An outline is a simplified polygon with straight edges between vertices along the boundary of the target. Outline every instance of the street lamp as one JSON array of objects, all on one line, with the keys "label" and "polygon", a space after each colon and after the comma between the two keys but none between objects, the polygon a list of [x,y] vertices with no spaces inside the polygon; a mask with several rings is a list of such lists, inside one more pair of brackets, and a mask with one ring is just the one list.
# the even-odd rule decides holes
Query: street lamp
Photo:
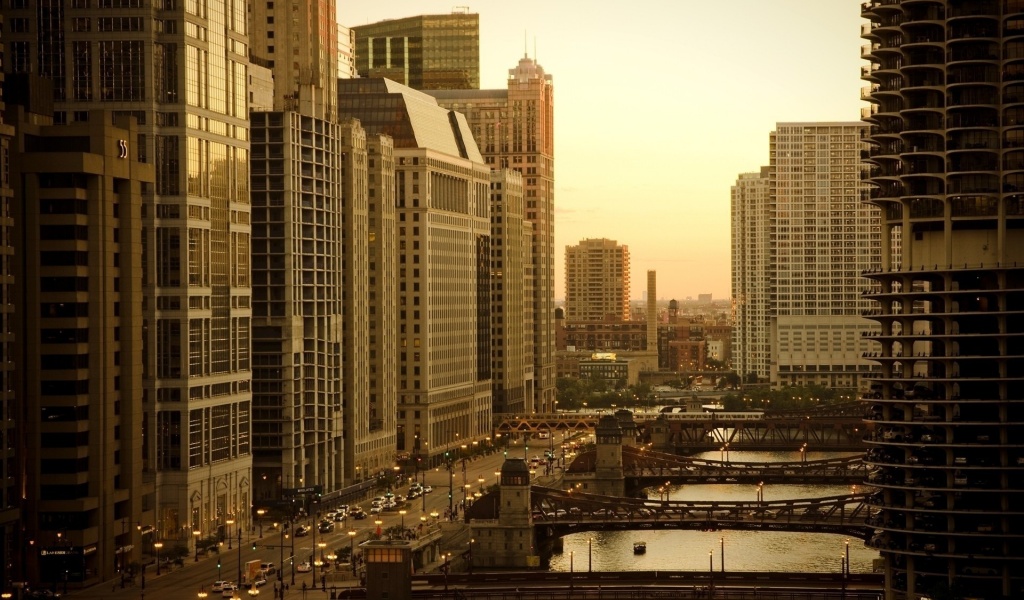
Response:
[{"label": "street lamp", "polygon": [[227,530],[228,546],[229,550],[232,549],[232,545],[231,526],[235,523],[234,519],[229,518],[225,522],[227,526]]},{"label": "street lamp", "polygon": [[352,568],[353,576],[357,575],[356,574],[356,566],[354,550],[354,540],[357,532],[355,530],[351,530],[347,533],[350,537],[350,561]]},{"label": "street lamp", "polygon": [[468,566],[469,574],[472,574],[473,566],[473,545],[476,539],[471,538],[469,542],[469,557],[468,555],[469,562]]},{"label": "street lamp", "polygon": [[592,547],[593,537],[588,538],[588,573],[592,573]]},{"label": "street lamp", "polygon": [[200,588],[202,589],[197,593],[197,597],[200,599],[206,599],[208,595],[204,588]]},{"label": "street lamp", "polygon": [[439,516],[439,513],[435,510],[430,513],[431,518],[436,522]]},{"label": "street lamp", "polygon": [[195,562],[198,562],[199,558],[199,540],[201,533],[200,529],[196,529],[192,531],[195,541]]},{"label": "street lamp", "polygon": [[401,528],[404,534],[405,527],[404,526],[404,520],[406,513],[407,515],[407,510],[403,509],[402,509],[398,511],[401,517]]},{"label": "street lamp", "polygon": [[327,546],[326,542],[318,542],[317,547],[319,548],[320,556],[319,565],[322,566],[324,565],[324,550]]},{"label": "street lamp", "polygon": [[266,510],[261,508],[256,511],[257,513],[259,525],[259,537],[261,538],[263,537],[262,522],[262,517],[266,514]]},{"label": "street lamp", "polygon": [[720,538],[721,549],[720,560],[720,569],[724,574],[724,536]]},{"label": "street lamp", "polygon": [[159,576],[161,571],[160,554],[160,550],[163,546],[163,543],[158,541],[153,544],[153,546],[156,552],[156,563],[157,561],[156,575]]},{"label": "street lamp", "polygon": [[258,588],[253,584],[248,591],[248,595],[252,596],[253,597],[258,596],[260,592]]}]

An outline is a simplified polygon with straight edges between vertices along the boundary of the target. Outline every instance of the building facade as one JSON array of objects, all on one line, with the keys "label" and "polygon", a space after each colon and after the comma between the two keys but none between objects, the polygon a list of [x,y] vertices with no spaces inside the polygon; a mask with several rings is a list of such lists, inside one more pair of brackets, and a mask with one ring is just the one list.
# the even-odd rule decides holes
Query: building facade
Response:
[{"label": "building facade", "polygon": [[360,77],[384,77],[418,90],[456,89],[480,89],[479,32],[479,15],[463,9],[444,15],[425,15],[382,21],[377,23],[352,27],[355,37],[355,67]]},{"label": "building facade", "polygon": [[574,246],[567,246],[565,252],[565,317],[568,322],[580,321],[599,322],[606,320],[628,321],[630,316],[630,266],[628,246],[620,245],[615,240],[603,239],[586,239]]},{"label": "building facade", "polygon": [[888,600],[927,597],[1015,598],[1024,594],[1024,572],[1022,568],[1024,521],[1019,510],[1024,469],[1024,259],[1024,31],[1024,2],[885,2],[876,0],[862,3],[864,56],[862,96],[871,103],[862,112],[868,128],[870,200],[882,217],[882,263],[866,275],[873,284],[871,319],[879,325],[874,352],[881,369],[866,400],[869,424],[874,428],[867,457],[878,491],[870,497],[876,530],[868,544],[880,549],[885,562],[885,595]]},{"label": "building facade", "polygon": [[555,397],[554,336],[554,100],[553,78],[534,60],[525,56],[509,71],[506,89],[478,90],[468,89],[428,91],[442,106],[464,113],[486,163],[493,169],[510,169],[523,175],[525,219],[532,225],[531,256],[532,275],[525,283],[532,291],[528,297],[532,305],[532,333],[533,377],[528,379],[524,404],[541,411],[553,409]]},{"label": "building facade", "polygon": [[141,505],[153,508],[153,517],[137,526],[159,540],[189,541],[195,534],[225,536],[229,519],[246,528],[250,523],[251,489],[250,242],[248,172],[249,133],[247,100],[248,34],[247,3],[239,1],[222,3],[118,1],[116,16],[107,5],[29,0],[5,7],[7,73],[36,73],[52,81],[55,124],[86,122],[94,109],[111,108],[116,115],[135,116],[139,128],[125,145],[137,161],[154,165],[156,182],[142,191],[142,344],[143,392],[130,401],[140,403],[143,469],[156,483]]},{"label": "building facade", "polygon": [[368,134],[388,134],[394,142],[397,243],[398,370],[397,449],[399,459],[417,458],[427,461],[472,440],[483,440],[491,434],[490,272],[490,171],[482,158],[463,115],[440,107],[432,97],[384,78],[339,80],[339,114],[359,119]]}]

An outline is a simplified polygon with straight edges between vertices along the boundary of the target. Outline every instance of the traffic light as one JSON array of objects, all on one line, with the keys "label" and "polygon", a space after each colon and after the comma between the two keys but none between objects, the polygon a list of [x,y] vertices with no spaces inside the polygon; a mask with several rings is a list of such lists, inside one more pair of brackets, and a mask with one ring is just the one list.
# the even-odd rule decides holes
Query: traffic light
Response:
[{"label": "traffic light", "polygon": [[219,569],[221,568],[221,564],[220,560],[218,560],[217,567]]},{"label": "traffic light", "polygon": [[252,549],[254,552],[257,548],[257,546],[256,542],[253,542],[252,545]]}]

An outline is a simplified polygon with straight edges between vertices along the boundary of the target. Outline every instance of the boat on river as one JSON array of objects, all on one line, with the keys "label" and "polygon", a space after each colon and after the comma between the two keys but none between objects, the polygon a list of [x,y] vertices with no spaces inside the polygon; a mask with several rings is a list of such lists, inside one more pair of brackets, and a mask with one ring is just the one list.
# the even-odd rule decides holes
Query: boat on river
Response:
[{"label": "boat on river", "polygon": [[645,554],[647,549],[646,542],[642,541],[637,541],[633,543],[633,551],[635,555]]}]

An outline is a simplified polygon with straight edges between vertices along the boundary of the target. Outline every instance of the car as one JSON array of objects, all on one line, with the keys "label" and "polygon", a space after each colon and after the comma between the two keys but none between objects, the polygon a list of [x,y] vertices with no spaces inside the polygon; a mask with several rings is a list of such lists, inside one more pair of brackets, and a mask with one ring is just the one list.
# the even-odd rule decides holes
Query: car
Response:
[{"label": "car", "polygon": [[382,506],[378,505],[372,505],[370,509],[370,514],[378,514],[382,512],[383,508]]},{"label": "car", "polygon": [[306,573],[311,571],[312,569],[310,562],[309,561],[298,564],[296,567],[297,572],[302,573]]},{"label": "car", "polygon": [[426,493],[431,493],[433,490],[432,486],[428,485],[426,485],[425,487],[424,485],[423,492]]},{"label": "car", "polygon": [[238,586],[232,583],[226,583],[222,588],[221,592],[221,596],[225,598],[232,598],[238,590]]},{"label": "car", "polygon": [[323,521],[319,523],[318,529],[320,533],[329,533],[334,531],[335,526],[332,521]]},{"label": "car", "polygon": [[232,582],[224,580],[219,580],[212,583],[211,590],[215,592],[219,592],[222,591],[225,585],[231,585]]},{"label": "car", "polygon": [[262,586],[267,584],[267,580],[264,576],[260,576],[252,582],[257,587],[262,587]]},{"label": "car", "polygon": [[275,574],[277,570],[275,564],[271,562],[265,562],[261,564],[260,569],[265,572],[267,576]]},{"label": "car", "polygon": [[57,592],[52,591],[48,589],[39,589],[31,592],[29,597],[34,598],[48,599],[52,599],[61,598],[61,594]]},{"label": "car", "polygon": [[351,516],[355,519],[362,520],[367,518],[367,513],[360,508],[357,508],[351,512]]},{"label": "car", "polygon": [[309,535],[310,531],[310,527],[302,526],[301,525],[295,528],[295,534],[294,532],[295,537],[303,537]]}]

